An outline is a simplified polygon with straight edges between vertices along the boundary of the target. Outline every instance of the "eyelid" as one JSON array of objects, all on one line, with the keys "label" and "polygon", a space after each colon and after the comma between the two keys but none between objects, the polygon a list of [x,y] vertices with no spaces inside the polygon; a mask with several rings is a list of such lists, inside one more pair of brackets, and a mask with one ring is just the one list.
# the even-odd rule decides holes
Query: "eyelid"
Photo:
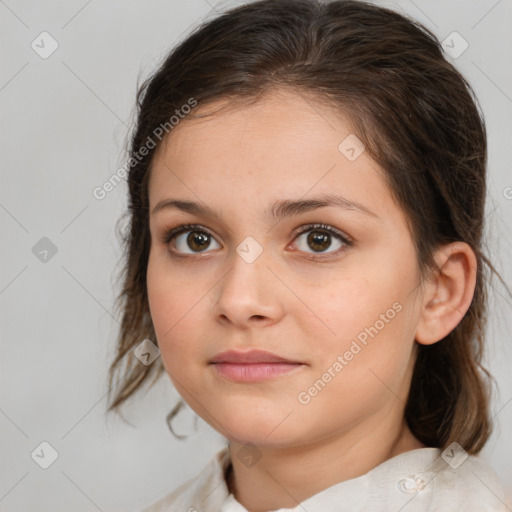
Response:
[{"label": "eyelid", "polygon": [[294,233],[297,232],[294,241],[297,237],[306,232],[316,230],[323,230],[329,232],[329,233],[338,237],[347,245],[351,245],[354,243],[354,239],[347,234],[330,225],[322,223],[309,223],[298,228]]},{"label": "eyelid", "polygon": [[[163,244],[167,245],[178,236],[184,233],[189,232],[195,231],[199,232],[203,232],[212,238],[218,243],[217,239],[213,233],[209,230],[201,225],[197,224],[182,224],[172,228],[164,231],[162,239]],[[207,255],[210,251],[203,251],[188,253],[184,253],[179,251],[173,250],[169,250],[173,255],[174,257],[185,258],[196,256],[202,257],[203,254]]]},{"label": "eyelid", "polygon": [[216,237],[206,228],[200,225],[196,224],[183,224],[164,232],[162,242],[168,244],[171,240],[173,238],[179,234],[183,232],[196,230],[199,231],[203,231],[214,238]]},{"label": "eyelid", "polygon": [[[346,246],[351,247],[354,243],[354,239],[345,233],[329,225],[321,223],[308,223],[297,228],[293,233],[293,242],[300,236],[307,232],[317,230],[323,230],[335,237]],[[217,241],[216,237],[211,231],[199,224],[183,224],[164,232],[161,243],[168,244],[177,236],[185,232],[192,231],[197,231],[206,233]],[[343,251],[344,247],[333,252],[304,253],[310,256],[326,257]],[[175,253],[181,256],[193,256],[194,253],[184,255],[180,253]],[[201,251],[194,254],[199,255],[204,253],[208,253],[208,251]]]}]

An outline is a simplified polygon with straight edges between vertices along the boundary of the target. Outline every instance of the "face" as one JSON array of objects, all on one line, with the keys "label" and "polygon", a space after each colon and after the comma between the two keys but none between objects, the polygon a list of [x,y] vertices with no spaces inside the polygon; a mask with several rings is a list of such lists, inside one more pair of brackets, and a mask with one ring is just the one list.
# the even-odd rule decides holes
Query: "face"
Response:
[{"label": "face", "polygon": [[[414,360],[414,336],[419,316],[419,268],[408,224],[383,180],[383,172],[363,149],[362,154],[347,119],[290,91],[274,91],[253,105],[225,111],[203,119],[184,119],[172,132],[155,156],[149,185],[151,246],[147,271],[147,285],[151,314],[164,367],[179,393],[198,415],[229,439],[261,445],[290,446],[313,442],[345,431],[355,425],[372,424],[376,428],[405,402]],[[212,364],[211,360],[228,349],[246,353],[253,349],[264,350],[295,364]],[[194,225],[169,238],[168,231],[187,224]],[[201,211],[184,203],[171,205],[169,201],[193,202],[203,207]],[[339,200],[327,206],[322,202],[335,197]]]}]

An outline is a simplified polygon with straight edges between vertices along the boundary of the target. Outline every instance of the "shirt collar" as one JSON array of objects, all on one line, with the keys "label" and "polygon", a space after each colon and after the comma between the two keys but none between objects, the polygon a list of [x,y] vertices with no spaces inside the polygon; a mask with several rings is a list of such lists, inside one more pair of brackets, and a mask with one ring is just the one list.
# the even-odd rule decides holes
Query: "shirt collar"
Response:
[{"label": "shirt collar", "polygon": [[[381,504],[385,498],[392,494],[394,499],[407,504],[417,491],[424,489],[429,480],[434,477],[438,469],[440,450],[436,448],[422,448],[400,454],[382,463],[364,475],[335,484],[319,492],[292,508],[282,508],[272,512],[310,512],[341,512],[346,511],[355,512],[365,509],[375,500],[376,505]],[[199,475],[190,495],[194,502],[189,510],[197,512],[249,512],[229,491],[225,479],[225,472],[231,462],[229,447],[227,446],[218,451]],[[422,497],[427,498],[424,491]]]}]

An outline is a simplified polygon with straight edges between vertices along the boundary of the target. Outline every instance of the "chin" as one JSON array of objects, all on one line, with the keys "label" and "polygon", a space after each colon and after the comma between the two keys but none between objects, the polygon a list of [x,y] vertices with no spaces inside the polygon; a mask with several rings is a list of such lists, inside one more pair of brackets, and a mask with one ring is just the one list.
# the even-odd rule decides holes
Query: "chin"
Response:
[{"label": "chin", "polygon": [[226,438],[231,442],[243,445],[253,445],[262,448],[268,447],[277,448],[285,448],[296,445],[296,441],[285,432],[283,435],[278,435],[273,432],[270,436],[263,434],[261,430],[255,429],[248,430],[247,428],[239,428],[234,428],[230,430],[230,436]]},{"label": "chin", "polygon": [[225,410],[217,407],[215,417],[221,424],[226,426],[228,432],[221,433],[230,441],[241,444],[251,443],[258,446],[281,447],[292,445],[299,441],[304,432],[304,424],[296,418],[293,418],[294,414],[290,408],[285,406],[264,411],[256,405],[251,405],[249,401],[244,407],[227,406]]}]

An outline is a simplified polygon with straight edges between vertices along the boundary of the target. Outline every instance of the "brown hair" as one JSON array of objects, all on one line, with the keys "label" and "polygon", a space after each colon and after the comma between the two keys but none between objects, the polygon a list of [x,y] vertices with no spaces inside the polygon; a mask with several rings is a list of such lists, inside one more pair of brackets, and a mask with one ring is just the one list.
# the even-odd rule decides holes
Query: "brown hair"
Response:
[{"label": "brown hair", "polygon": [[484,345],[489,270],[498,275],[481,249],[485,200],[487,147],[485,126],[469,83],[443,56],[442,48],[435,36],[422,25],[395,12],[361,1],[263,0],[237,7],[199,26],[169,54],[158,70],[140,86],[137,97],[138,115],[130,146],[128,225],[123,238],[125,252],[123,286],[116,303],[123,316],[115,357],[109,371],[110,392],[119,384],[107,410],[118,412],[119,406],[153,376],[151,387],[165,370],[160,359],[148,367],[134,358],[133,349],[145,338],[156,340],[148,305],[146,274],[150,242],[148,211],[148,183],[152,158],[160,144],[141,157],[138,151],[170,117],[193,97],[200,106],[216,100],[256,101],[264,93],[276,87],[289,87],[346,113],[371,157],[383,168],[389,188],[408,219],[423,276],[434,269],[433,251],[443,244],[458,240],[469,244],[478,259],[476,286],[470,308],[458,326],[444,339],[430,346],[419,345],[405,415],[412,433],[427,446],[444,448],[454,440],[470,453],[479,453],[491,433],[489,403],[492,379],[481,363]]}]

